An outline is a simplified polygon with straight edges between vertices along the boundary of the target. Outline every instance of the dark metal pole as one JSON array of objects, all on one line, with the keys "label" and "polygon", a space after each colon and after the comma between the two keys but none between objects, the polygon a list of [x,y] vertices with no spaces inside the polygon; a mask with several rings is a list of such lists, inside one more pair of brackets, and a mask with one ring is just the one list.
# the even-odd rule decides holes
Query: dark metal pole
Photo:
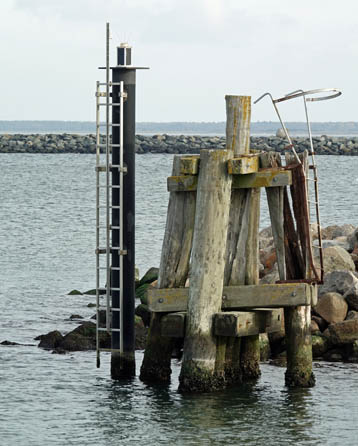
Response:
[{"label": "dark metal pole", "polygon": [[[123,305],[121,309],[123,326],[120,327],[120,313],[112,310],[112,328],[120,328],[123,335],[123,353],[117,352],[112,352],[111,361],[111,375],[113,379],[118,379],[135,376],[135,334],[134,330],[135,306],[135,289],[134,285],[135,279],[135,98],[136,68],[125,65],[129,58],[125,54],[129,48],[121,46],[118,50],[118,67],[112,67],[112,80],[114,84],[123,81],[126,96],[123,108],[123,162],[127,170],[123,178],[123,250],[127,251],[123,258]],[[116,250],[112,250],[112,274],[111,278],[112,296],[112,308],[120,308],[120,273],[118,269],[120,265],[120,253]],[[120,189],[115,187],[112,190],[112,227],[118,228],[120,224]],[[120,130],[119,126],[112,126],[112,165],[118,166],[120,162]],[[112,106],[112,124],[120,124],[120,107]],[[120,246],[120,229],[112,229],[112,247]],[[120,333],[112,330],[112,349],[120,349]],[[120,86],[114,85],[112,89],[112,103],[120,103]],[[120,186],[120,174],[118,169],[114,168],[112,174],[112,186]]]}]

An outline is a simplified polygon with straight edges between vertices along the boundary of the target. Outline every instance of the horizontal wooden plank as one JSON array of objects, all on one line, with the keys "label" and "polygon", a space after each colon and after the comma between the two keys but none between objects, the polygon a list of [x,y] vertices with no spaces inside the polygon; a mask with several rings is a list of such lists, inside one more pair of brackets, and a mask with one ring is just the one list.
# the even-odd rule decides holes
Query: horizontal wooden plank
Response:
[{"label": "horizontal wooden plank", "polygon": [[282,320],[282,309],[275,309],[269,310],[265,310],[261,310],[246,312],[235,312],[231,311],[218,313],[214,315],[214,331],[217,336],[242,337],[255,335],[261,333],[271,333],[280,331]]},{"label": "horizontal wooden plank", "polygon": [[[255,335],[261,333],[270,333],[280,331],[282,322],[282,309],[256,309],[255,311],[237,312],[228,312],[218,313],[214,315],[214,329],[217,336],[239,337]],[[181,338],[185,336],[186,311],[166,314],[161,320],[161,335],[166,337]]]},{"label": "horizontal wooden plank", "polygon": [[[303,305],[310,305],[314,295],[315,295],[314,286],[306,283],[286,283],[282,284],[273,284],[232,286],[224,287],[223,291],[222,310],[236,309],[234,310],[248,309],[257,307],[278,308]],[[188,302],[189,288],[176,288],[160,289],[152,288],[147,291],[149,309],[154,312],[171,312],[186,311]]]},{"label": "horizontal wooden plank", "polygon": [[251,154],[249,155],[243,155],[239,157],[232,159],[228,161],[228,174],[245,174],[256,173],[259,168],[259,156]]},{"label": "horizontal wooden plank", "polygon": [[197,175],[199,170],[200,155],[193,155],[191,156],[184,156],[180,157],[180,174],[183,175]]},{"label": "horizontal wooden plank", "polygon": [[[292,184],[292,176],[290,171],[281,170],[277,168],[271,169],[259,170],[258,172],[244,175],[233,175],[232,180],[232,188],[235,189],[247,188],[268,187],[284,186]],[[177,192],[194,191],[197,189],[198,175],[182,175],[180,176],[172,176],[167,178],[167,187],[169,192]]]},{"label": "horizontal wooden plank", "polygon": [[183,175],[179,176],[172,176],[167,178],[167,190],[170,192],[183,192],[196,191],[198,182],[198,176],[196,175]]},{"label": "horizontal wooden plank", "polygon": [[161,322],[161,334],[162,336],[179,338],[184,337],[185,333],[185,329],[186,313],[184,312],[178,312],[174,313],[170,313],[162,317]]}]

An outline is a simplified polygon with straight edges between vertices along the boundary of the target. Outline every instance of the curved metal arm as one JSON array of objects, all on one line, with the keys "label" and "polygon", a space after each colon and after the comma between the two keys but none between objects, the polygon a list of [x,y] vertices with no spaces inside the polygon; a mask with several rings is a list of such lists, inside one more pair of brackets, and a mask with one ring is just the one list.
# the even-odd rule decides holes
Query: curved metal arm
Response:
[{"label": "curved metal arm", "polygon": [[267,92],[265,93],[257,99],[254,102],[254,104],[258,103],[261,99],[268,95],[271,99],[274,104],[274,100],[271,94],[272,93]]},{"label": "curved metal arm", "polygon": [[[285,101],[293,99],[304,96],[306,101],[312,101],[310,102],[327,100],[335,98],[341,95],[342,93],[341,91],[336,88],[325,88],[321,89],[317,89],[304,91],[302,90],[297,90],[293,92],[288,94],[283,97],[273,100],[276,103]],[[326,92],[334,93],[322,97],[314,98],[310,98],[306,96],[308,95],[313,95],[321,93],[325,93]]]}]

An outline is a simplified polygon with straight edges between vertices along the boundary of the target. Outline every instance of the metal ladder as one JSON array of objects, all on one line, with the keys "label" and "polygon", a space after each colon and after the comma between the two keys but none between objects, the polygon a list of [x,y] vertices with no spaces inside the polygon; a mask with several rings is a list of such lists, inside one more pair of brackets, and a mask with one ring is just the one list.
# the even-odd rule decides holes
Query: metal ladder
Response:
[{"label": "metal ladder", "polygon": [[[305,91],[300,89],[292,92],[278,99],[274,99],[270,93],[265,93],[257,99],[254,103],[255,104],[261,100],[264,96],[269,96],[271,100],[281,125],[289,144],[286,149],[291,149],[298,163],[302,164],[297,154],[292,140],[282,119],[276,104],[285,101],[301,97],[303,98],[308,135],[309,137],[311,162],[308,166],[308,172],[306,176],[306,184],[308,213],[308,217],[310,217],[310,204],[314,204],[317,228],[318,246],[314,246],[319,249],[320,267],[318,268],[320,271],[320,282],[323,282],[324,269],[323,258],[323,252],[319,203],[318,177],[317,173],[317,169],[310,122],[308,113],[307,102],[321,101],[335,98],[341,95],[341,91],[335,88],[325,88],[323,89],[318,89]],[[314,201],[310,200],[308,195],[309,189],[309,182],[314,182]],[[307,97],[309,96],[323,93],[329,93],[328,95],[316,97]],[[311,169],[313,172],[313,177],[308,176]],[[314,247],[311,242],[311,234],[309,234],[310,244]],[[312,226],[313,225],[310,221],[308,225]]]},{"label": "metal ladder", "polygon": [[[123,161],[123,104],[126,96],[123,82],[116,83],[110,82],[109,75],[109,26],[107,23],[106,44],[106,83],[97,81],[96,86],[96,213],[96,336],[96,349],[97,367],[100,367],[100,351],[115,352],[123,353],[123,334],[120,328],[111,328],[111,318],[112,312],[119,312],[120,327],[123,327],[123,314],[121,310],[123,306],[123,256],[127,254],[123,247],[123,175],[126,171]],[[106,332],[110,334],[114,332],[119,332],[120,342],[120,349],[104,348],[100,346],[100,332]],[[114,146],[119,148],[120,158],[120,163],[116,165],[111,164],[110,159],[111,151]],[[119,107],[120,124],[111,123],[110,111],[112,107]],[[111,143],[110,132],[114,126],[119,126],[119,144],[115,145]],[[119,226],[111,226],[111,215],[114,208],[119,209]],[[120,91],[118,103],[111,102],[112,86],[118,86]],[[114,250],[119,252],[119,267],[111,267],[111,255]],[[119,206],[112,206],[112,191],[115,188],[119,189]],[[112,291],[119,291],[119,308],[112,307]],[[114,272],[119,274],[119,288],[112,288],[111,283],[111,276]],[[115,169],[119,171],[119,185],[113,185],[111,181],[111,172]],[[112,230],[119,230],[119,246],[112,246]],[[106,309],[105,328],[100,326],[100,311]],[[105,110],[105,122],[101,122],[101,110],[104,106]],[[105,160],[101,159],[101,148],[105,148]],[[100,296],[105,292],[105,303],[101,303]],[[105,255],[105,266],[100,262]],[[106,127],[104,135],[101,132],[102,127]],[[101,209],[105,209],[105,215],[101,214]],[[101,97],[105,97],[105,102],[101,102]],[[100,181],[103,175],[106,181]],[[104,136],[105,143],[103,143],[101,136]],[[101,91],[104,86],[106,91]],[[103,278],[101,272],[105,273]]]}]

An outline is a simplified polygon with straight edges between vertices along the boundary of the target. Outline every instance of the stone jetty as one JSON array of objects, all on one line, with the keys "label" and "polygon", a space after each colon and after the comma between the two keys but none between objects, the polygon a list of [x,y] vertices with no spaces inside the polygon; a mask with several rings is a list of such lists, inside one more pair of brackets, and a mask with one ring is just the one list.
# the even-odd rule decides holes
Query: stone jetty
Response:
[{"label": "stone jetty", "polygon": [[[0,153],[95,153],[95,135],[91,134],[86,135],[70,134],[0,134]],[[216,149],[225,147],[225,136],[176,135],[158,134],[153,136],[141,135],[136,135],[136,150],[137,154],[157,153],[180,154],[194,154],[199,153],[200,149]],[[324,135],[313,138],[316,154],[321,155],[335,155],[358,156],[358,137],[333,137]],[[286,139],[276,136],[252,136],[250,145],[252,149],[283,152],[288,145]],[[299,153],[309,148],[309,139],[302,137],[292,137]]]}]

